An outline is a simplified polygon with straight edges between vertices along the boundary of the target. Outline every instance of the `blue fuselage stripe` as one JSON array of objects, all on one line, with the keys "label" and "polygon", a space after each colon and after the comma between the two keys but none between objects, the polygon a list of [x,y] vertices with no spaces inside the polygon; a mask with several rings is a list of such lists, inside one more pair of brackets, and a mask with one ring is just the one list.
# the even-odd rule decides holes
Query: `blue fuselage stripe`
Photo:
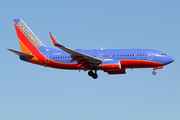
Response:
[{"label": "blue fuselage stripe", "polygon": [[[158,53],[162,53],[162,52],[154,50],[146,49],[117,49],[113,50],[76,50],[78,51],[89,55],[95,57],[102,59],[106,59],[123,60],[139,60],[155,62],[165,64],[167,64],[166,57],[168,56],[159,56]],[[49,59],[50,59],[57,62],[66,63],[76,63],[76,61],[70,62],[73,59],[69,57],[71,55],[63,51],[55,49],[49,48],[48,51],[42,53],[45,55],[49,54]]]}]

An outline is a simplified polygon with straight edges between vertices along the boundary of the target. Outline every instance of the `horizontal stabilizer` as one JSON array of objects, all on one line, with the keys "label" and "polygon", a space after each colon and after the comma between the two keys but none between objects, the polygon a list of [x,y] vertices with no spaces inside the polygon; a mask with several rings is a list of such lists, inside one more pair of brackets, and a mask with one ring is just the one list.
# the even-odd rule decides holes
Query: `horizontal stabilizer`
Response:
[{"label": "horizontal stabilizer", "polygon": [[35,56],[33,55],[21,52],[14,50],[10,49],[6,49],[20,56],[26,57],[30,57],[31,58]]}]

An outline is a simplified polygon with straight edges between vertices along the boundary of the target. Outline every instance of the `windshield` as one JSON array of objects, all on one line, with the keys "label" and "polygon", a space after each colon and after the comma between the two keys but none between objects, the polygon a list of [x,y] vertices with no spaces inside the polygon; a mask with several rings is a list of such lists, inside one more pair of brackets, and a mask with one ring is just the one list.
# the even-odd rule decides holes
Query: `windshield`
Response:
[{"label": "windshield", "polygon": [[165,56],[167,54],[163,53],[158,53],[159,56]]}]

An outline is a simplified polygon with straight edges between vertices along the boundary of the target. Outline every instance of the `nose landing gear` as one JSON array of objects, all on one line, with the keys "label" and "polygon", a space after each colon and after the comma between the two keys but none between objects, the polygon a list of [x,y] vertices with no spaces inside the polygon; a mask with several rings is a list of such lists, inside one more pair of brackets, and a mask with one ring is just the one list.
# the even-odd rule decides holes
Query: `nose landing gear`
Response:
[{"label": "nose landing gear", "polygon": [[152,73],[154,75],[156,75],[155,69]]},{"label": "nose landing gear", "polygon": [[155,70],[158,69],[162,69],[163,67],[164,66],[160,66],[153,68],[153,70],[152,74],[155,75],[156,75],[156,74]]},{"label": "nose landing gear", "polygon": [[95,70],[95,74],[91,69],[88,73],[88,75],[95,79],[99,78],[98,77],[97,72],[97,70]]}]

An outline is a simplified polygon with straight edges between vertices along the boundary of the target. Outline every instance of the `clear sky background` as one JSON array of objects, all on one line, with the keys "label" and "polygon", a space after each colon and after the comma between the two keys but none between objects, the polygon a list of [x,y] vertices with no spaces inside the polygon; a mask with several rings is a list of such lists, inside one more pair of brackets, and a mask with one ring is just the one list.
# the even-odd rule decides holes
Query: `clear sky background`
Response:
[{"label": "clear sky background", "polygon": [[[49,1],[45,0],[32,0],[28,1],[22,0],[1,0],[0,3],[0,33],[1,37],[0,44],[0,107],[0,120],[180,120],[180,54],[180,0],[136,0],[92,0],[88,1],[82,0],[53,0]],[[99,78],[95,80],[88,76],[86,72],[70,71],[43,67],[24,62],[19,60],[18,56],[6,50],[8,48],[20,50],[19,44],[13,23],[13,18],[21,18],[44,44],[47,46],[55,48],[49,36],[49,32],[52,32],[61,44],[73,49],[99,49],[102,47],[106,49],[147,48],[162,51],[175,59],[174,63],[166,66],[162,69],[156,71],[158,75],[152,76],[152,69],[138,69],[128,70],[126,75],[110,75],[101,71],[98,72]]]}]

